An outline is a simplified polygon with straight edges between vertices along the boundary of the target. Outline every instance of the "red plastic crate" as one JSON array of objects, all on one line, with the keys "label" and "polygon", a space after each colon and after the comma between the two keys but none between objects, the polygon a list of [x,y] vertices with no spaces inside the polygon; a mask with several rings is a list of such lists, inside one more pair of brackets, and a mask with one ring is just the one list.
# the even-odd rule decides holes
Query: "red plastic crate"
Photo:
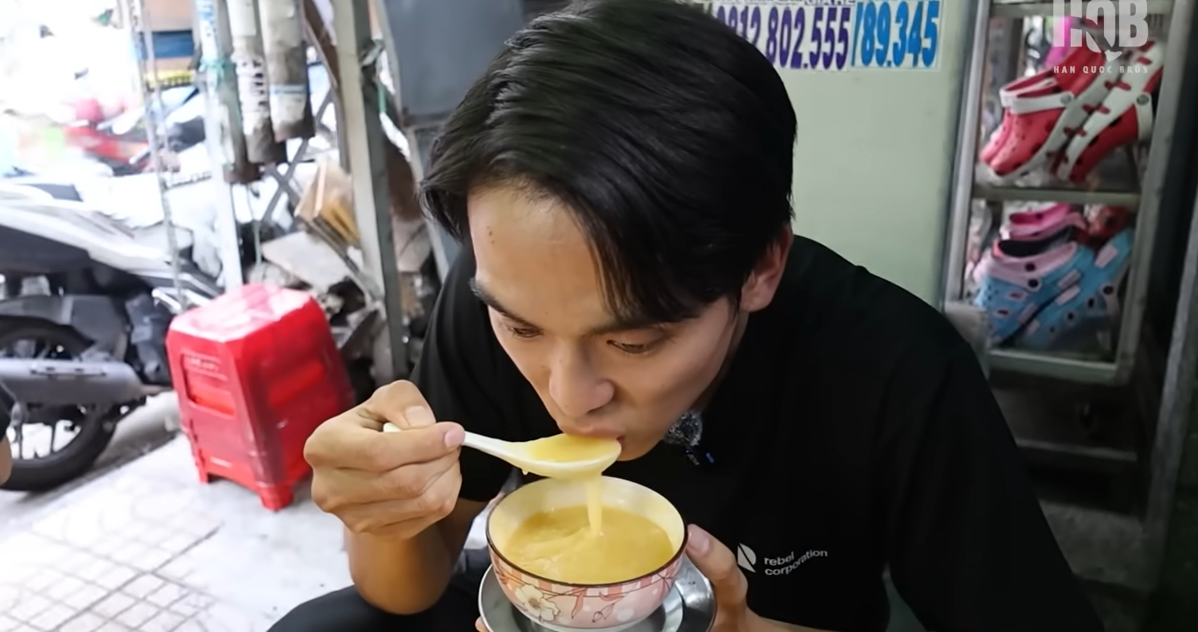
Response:
[{"label": "red plastic crate", "polygon": [[264,285],[246,285],[174,318],[167,339],[173,380],[178,397],[182,428],[189,440],[202,483],[214,476],[230,479],[257,492],[264,506],[274,512],[292,503],[294,486],[311,471],[303,456],[304,443],[319,424],[351,407],[352,396],[346,372],[324,314],[316,302],[306,293]]}]

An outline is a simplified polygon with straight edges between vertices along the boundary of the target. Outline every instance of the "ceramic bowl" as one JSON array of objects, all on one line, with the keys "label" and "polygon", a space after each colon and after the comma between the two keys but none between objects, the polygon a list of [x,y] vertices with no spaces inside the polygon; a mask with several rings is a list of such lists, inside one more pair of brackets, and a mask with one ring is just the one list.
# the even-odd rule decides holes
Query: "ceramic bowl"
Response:
[{"label": "ceramic bowl", "polygon": [[661,495],[643,486],[622,479],[603,477],[601,498],[604,506],[622,509],[649,519],[665,531],[675,551],[673,556],[661,567],[645,575],[616,583],[595,585],[573,584],[548,579],[520,569],[503,556],[504,547],[518,527],[535,514],[563,507],[585,504],[587,496],[584,482],[559,479],[544,479],[524,486],[506,496],[494,506],[488,518],[486,531],[488,547],[495,573],[505,595],[520,612],[540,626],[559,632],[573,632],[579,630],[600,630],[615,632],[635,625],[658,609],[673,587],[683,556],[686,539],[685,525],[678,511]]}]

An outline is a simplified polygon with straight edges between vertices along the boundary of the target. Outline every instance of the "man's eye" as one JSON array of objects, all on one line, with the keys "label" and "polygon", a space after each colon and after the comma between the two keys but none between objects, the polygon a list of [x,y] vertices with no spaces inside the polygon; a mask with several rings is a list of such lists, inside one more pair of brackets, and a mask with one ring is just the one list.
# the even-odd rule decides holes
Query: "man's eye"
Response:
[{"label": "man's eye", "polygon": [[609,341],[610,345],[621,352],[630,355],[639,355],[648,353],[652,351],[659,345],[659,341],[642,344],[635,344],[623,343],[615,341]]},{"label": "man's eye", "polygon": [[523,339],[528,339],[536,337],[540,334],[539,330],[534,328],[505,325],[505,328],[515,337]]}]

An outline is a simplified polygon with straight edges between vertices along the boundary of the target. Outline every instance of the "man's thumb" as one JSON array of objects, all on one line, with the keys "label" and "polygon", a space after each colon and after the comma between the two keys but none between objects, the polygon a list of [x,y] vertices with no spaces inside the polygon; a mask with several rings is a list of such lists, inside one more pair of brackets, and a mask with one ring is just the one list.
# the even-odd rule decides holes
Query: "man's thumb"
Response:
[{"label": "man's thumb", "polygon": [[744,579],[737,565],[733,552],[708,533],[696,525],[688,525],[688,533],[687,552],[688,556],[701,573],[711,582],[719,600],[732,599],[743,599],[745,590]]}]

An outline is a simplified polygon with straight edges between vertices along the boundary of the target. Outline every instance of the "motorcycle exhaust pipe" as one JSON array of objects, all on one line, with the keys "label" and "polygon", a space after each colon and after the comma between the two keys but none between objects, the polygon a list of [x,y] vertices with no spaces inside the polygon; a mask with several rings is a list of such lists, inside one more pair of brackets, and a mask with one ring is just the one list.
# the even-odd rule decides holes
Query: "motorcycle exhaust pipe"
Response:
[{"label": "motorcycle exhaust pipe", "polygon": [[146,387],[132,367],[125,363],[116,361],[79,361],[0,358],[0,383],[4,384],[19,403],[55,406],[90,405],[114,405],[133,402],[153,393],[154,389]]}]

